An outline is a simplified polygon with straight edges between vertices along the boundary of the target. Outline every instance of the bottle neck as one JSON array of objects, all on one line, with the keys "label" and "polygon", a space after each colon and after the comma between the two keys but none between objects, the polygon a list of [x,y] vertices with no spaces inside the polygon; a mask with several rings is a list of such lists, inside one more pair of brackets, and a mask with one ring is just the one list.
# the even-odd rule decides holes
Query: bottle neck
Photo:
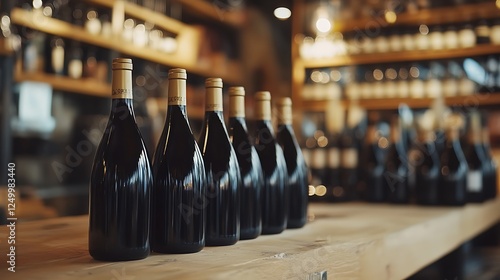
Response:
[{"label": "bottle neck", "polygon": [[391,142],[393,143],[397,143],[401,142],[401,129],[398,127],[392,127],[391,130]]},{"label": "bottle neck", "polygon": [[270,100],[256,100],[255,117],[257,121],[269,122],[270,124],[271,120],[271,107]]},{"label": "bottle neck", "polygon": [[468,132],[468,139],[469,143],[474,144],[482,144],[483,140],[482,139],[482,130],[480,122],[480,120],[478,119],[473,118],[471,124],[471,126]]},{"label": "bottle neck", "polygon": [[186,79],[172,78],[170,80],[169,78],[168,89],[168,106],[180,106],[185,108],[186,104]]},{"label": "bottle neck", "polygon": [[446,132],[446,136],[448,141],[451,143],[457,141],[459,141],[459,130],[457,129],[448,129]]},{"label": "bottle neck", "polygon": [[240,96],[230,95],[229,100],[229,117],[232,118],[238,119],[240,118],[244,120],[245,118],[245,103],[244,96]]},{"label": "bottle neck", "polygon": [[278,107],[278,125],[291,126],[292,124],[292,107],[287,105],[281,105],[279,106]]},{"label": "bottle neck", "polygon": [[482,128],[482,142],[484,146],[489,147],[490,145],[489,135],[489,131],[488,128]]},{"label": "bottle neck", "polygon": [[206,96],[205,109],[206,113],[213,112],[217,114],[219,113],[222,115],[223,108],[222,89],[223,88],[215,87],[207,87],[206,90]]},{"label": "bottle neck", "polygon": [[127,69],[114,69],[112,75],[113,73],[112,82],[112,99],[133,99],[132,90],[132,71]]},{"label": "bottle neck", "polygon": [[435,138],[436,140],[435,133],[431,130],[423,130],[425,131],[420,131],[419,135],[420,137],[420,141],[425,143],[434,142]]},{"label": "bottle neck", "polygon": [[377,142],[378,140],[378,134],[377,129],[375,125],[370,125],[368,128],[366,135],[367,144],[372,144]]}]

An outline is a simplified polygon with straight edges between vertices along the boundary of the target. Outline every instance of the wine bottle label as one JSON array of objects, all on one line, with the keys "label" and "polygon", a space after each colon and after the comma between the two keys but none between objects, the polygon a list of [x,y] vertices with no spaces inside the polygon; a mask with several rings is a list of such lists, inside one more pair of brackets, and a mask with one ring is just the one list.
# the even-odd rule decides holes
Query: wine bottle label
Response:
[{"label": "wine bottle label", "polygon": [[82,60],[78,59],[72,59],[68,64],[68,73],[71,78],[78,79],[82,77],[83,68],[83,64]]},{"label": "wine bottle label", "polygon": [[340,165],[340,153],[339,149],[335,147],[336,148],[330,148],[328,152],[328,167],[334,169],[339,167]]},{"label": "wine bottle label", "polygon": [[113,72],[112,87],[112,99],[133,99],[132,92],[132,60],[130,59],[118,58],[113,60],[112,68]]},{"label": "wine bottle label", "polygon": [[435,98],[439,97],[442,93],[442,90],[441,83],[439,80],[435,79],[429,79],[425,85],[425,90],[428,98]]},{"label": "wine bottle label", "polygon": [[458,87],[457,82],[455,79],[449,78],[451,79],[446,79],[443,83],[443,90],[444,96],[448,97],[452,96],[456,96],[458,91]]},{"label": "wine bottle label", "polygon": [[258,120],[271,120],[271,102],[270,104],[271,98],[270,93],[266,91],[260,91],[262,92],[257,92],[255,95],[256,108],[255,109],[255,119]]},{"label": "wine bottle label", "polygon": [[410,83],[410,96],[413,98],[423,98],[424,96],[425,90],[424,83],[422,80],[418,79],[414,80],[413,79]]},{"label": "wine bottle label", "polygon": [[467,173],[467,191],[472,192],[481,192],[483,188],[482,183],[482,174],[480,170],[472,170]]},{"label": "wine bottle label", "polygon": [[205,109],[207,111],[223,111],[223,105],[222,90],[219,88],[207,88],[207,91]]},{"label": "wine bottle label", "polygon": [[186,105],[186,83],[187,75],[185,69],[177,68],[169,70],[168,77],[168,105]]},{"label": "wine bottle label", "polygon": [[358,163],[358,154],[356,149],[354,148],[347,148],[349,149],[344,149],[341,154],[341,166],[344,168],[353,168],[357,167]]},{"label": "wine bottle label", "polygon": [[55,73],[60,74],[63,72],[64,64],[64,47],[60,46],[55,46],[52,50],[52,67]]},{"label": "wine bottle label", "polygon": [[476,35],[479,37],[489,37],[490,35],[490,27],[489,29],[488,25],[480,25],[475,28]]},{"label": "wine bottle label", "polygon": [[475,32],[471,29],[464,29],[460,31],[459,30],[458,37],[459,45],[463,48],[469,47],[473,47],[476,43],[476,36]]},{"label": "wine bottle label", "polygon": [[278,101],[278,123],[280,124],[291,125],[292,123],[292,103],[290,98],[286,97],[284,98],[280,98]]},{"label": "wine bottle label", "polygon": [[453,49],[458,48],[458,34],[454,31],[448,31],[444,33],[444,43],[445,47],[449,49]]},{"label": "wine bottle label", "polygon": [[87,31],[88,32],[93,35],[98,35],[101,31],[102,26],[100,20],[95,18],[88,20],[85,24],[85,28]]},{"label": "wine bottle label", "polygon": [[243,87],[230,87],[229,90],[229,116],[232,117],[245,117],[245,92]]},{"label": "wine bottle label", "polygon": [[205,107],[206,111],[223,111],[223,106],[222,89],[223,85],[222,80],[221,78],[207,78],[205,82],[206,92],[206,98]]},{"label": "wine bottle label", "polygon": [[317,148],[313,150],[311,157],[311,167],[315,169],[321,169],[326,167],[326,150],[322,148]]}]

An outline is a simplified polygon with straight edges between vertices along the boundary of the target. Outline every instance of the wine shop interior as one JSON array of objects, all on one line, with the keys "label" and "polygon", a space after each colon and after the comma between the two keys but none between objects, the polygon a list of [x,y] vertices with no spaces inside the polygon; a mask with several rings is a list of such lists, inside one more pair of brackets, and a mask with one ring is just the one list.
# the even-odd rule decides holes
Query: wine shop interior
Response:
[{"label": "wine shop interior", "polygon": [[500,0],[20,0],[1,0],[0,9],[0,279],[500,279],[500,201],[498,197],[500,154]]}]

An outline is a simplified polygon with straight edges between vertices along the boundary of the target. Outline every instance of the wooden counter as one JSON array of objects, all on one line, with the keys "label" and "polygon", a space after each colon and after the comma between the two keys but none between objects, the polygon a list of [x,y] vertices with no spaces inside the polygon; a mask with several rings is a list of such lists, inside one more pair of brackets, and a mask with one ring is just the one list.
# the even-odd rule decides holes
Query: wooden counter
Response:
[{"label": "wooden counter", "polygon": [[328,271],[328,279],[399,279],[407,277],[492,225],[500,219],[500,199],[480,204],[471,204],[461,208],[402,206],[357,203],[341,204],[311,204],[310,209],[311,221],[303,229],[287,230],[280,235],[262,236],[254,240],[242,241],[231,247],[208,247],[196,254],[180,255],[168,255],[154,254],[144,260],[127,262],[111,263],[94,261],[87,253],[87,216],[67,217],[25,223],[19,222],[16,229],[16,274],[6,270],[6,225],[0,228],[1,262],[0,279],[198,279],[306,279],[307,275],[324,270]]}]

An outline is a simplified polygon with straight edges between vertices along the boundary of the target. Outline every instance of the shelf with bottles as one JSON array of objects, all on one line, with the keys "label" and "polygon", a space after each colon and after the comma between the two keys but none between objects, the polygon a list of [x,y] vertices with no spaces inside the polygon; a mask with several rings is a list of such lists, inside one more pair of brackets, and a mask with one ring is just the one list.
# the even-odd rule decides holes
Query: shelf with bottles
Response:
[{"label": "shelf with bottles", "polygon": [[198,63],[198,49],[200,34],[199,30],[195,28],[131,3],[119,1],[97,1],[100,3],[109,5],[114,4],[113,11],[117,11],[120,2],[123,4],[122,8],[127,9],[126,12],[142,18],[147,15],[151,20],[158,20],[155,24],[167,30],[176,29],[176,43],[175,51],[168,53],[159,49],[144,45],[140,45],[130,42],[126,42],[117,36],[124,35],[121,31],[124,21],[118,26],[119,31],[115,34],[91,33],[85,28],[57,19],[45,15],[40,11],[30,11],[19,8],[14,8],[11,13],[11,18],[13,23],[39,31],[77,41],[117,51],[123,54],[147,60],[153,62],[168,66],[186,68],[189,72],[203,76],[211,76],[215,75],[223,78],[226,82],[233,83],[239,83],[241,79],[237,63],[232,61],[211,68],[210,65],[205,65]]},{"label": "shelf with bottles", "polygon": [[[478,4],[465,4],[435,9],[426,9],[413,11],[409,15],[401,14],[396,23],[390,24],[377,21],[376,13],[362,27],[335,31],[336,24],[332,24],[325,16],[328,6],[319,6],[310,16],[306,11],[305,18],[305,23],[317,21],[313,28],[298,21],[295,25],[294,37],[295,59],[305,68],[348,65],[371,64],[375,63],[443,59],[492,54],[497,54],[500,41],[500,9],[496,7],[494,3],[480,3]],[[346,7],[336,7],[340,14],[348,12]],[[390,9],[386,7],[381,11],[386,11]]]},{"label": "shelf with bottles", "polygon": [[437,60],[430,62],[366,65],[310,69],[305,70],[304,75],[298,82],[304,81],[296,97],[300,97],[304,109],[321,110],[326,106],[321,104],[329,100],[341,100],[345,106],[354,100],[361,106],[368,109],[396,109],[400,103],[405,103],[414,108],[421,108],[428,107],[437,98],[443,97],[445,104],[455,107],[462,106],[469,106],[498,105],[500,88],[500,65],[496,55],[473,57],[456,60]]},{"label": "shelf with bottles", "polygon": [[[176,60],[175,64],[171,63],[158,62],[165,65],[184,68],[191,72],[202,76],[209,77],[217,76],[222,78],[226,82],[236,84],[240,84],[242,75],[237,61],[233,59],[228,59],[224,54],[216,53],[208,54],[208,59],[201,57],[203,51],[199,48],[202,44],[204,30],[202,28],[189,25],[174,19],[165,15],[167,8],[165,1],[144,1],[143,6],[136,4],[131,1],[107,0],[86,0],[86,2],[110,8],[114,11],[113,13],[112,24],[120,26],[124,24],[127,20],[132,22],[132,18],[144,21],[144,25],[149,29],[148,25],[154,24],[150,33],[156,31],[156,27],[160,28],[169,33],[176,34],[175,40],[170,45],[175,45],[175,52]],[[199,0],[193,1],[180,2],[189,7],[199,5],[205,9],[209,4]],[[125,14],[126,20],[120,17]],[[138,23],[133,30],[137,29]],[[119,14],[118,19],[115,14]],[[223,55],[224,59],[219,58]]]},{"label": "shelf with bottles", "polygon": [[[484,196],[479,200],[472,199],[468,202],[478,202],[495,197],[498,187],[497,178],[498,168],[489,142],[494,132],[490,130],[492,121],[485,112],[472,109],[451,111],[437,106],[430,110],[410,110],[406,107],[399,108],[398,113],[374,111],[366,112],[357,110],[354,106],[347,111],[347,119],[344,123],[342,115],[333,118],[326,113],[316,113],[310,112],[306,114],[306,122],[303,126],[303,138],[302,142],[303,152],[310,166],[312,175],[310,196],[313,201],[328,201],[337,202],[356,199],[365,199],[371,201],[391,201],[397,203],[406,203],[415,202],[423,204],[412,190],[428,186],[422,181],[414,180],[419,168],[429,163],[426,157],[433,153],[433,161],[442,159],[446,165],[446,150],[450,141],[455,141],[453,148],[462,149],[466,156],[461,159],[473,170],[477,169],[477,160],[474,152],[479,153],[483,166],[483,175]],[[435,172],[433,184],[437,182],[449,174],[444,172]],[[401,190],[391,188],[390,183],[405,182]],[[406,166],[403,174],[396,172],[394,164]],[[436,202],[435,193],[431,204],[446,204],[450,201]],[[377,187],[377,197],[370,196]],[[437,162],[437,166],[431,166],[436,170],[442,170]],[[328,111],[339,111],[330,107]],[[417,171],[409,172],[410,167]],[[393,195],[400,196],[397,200]]]},{"label": "shelf with bottles", "polygon": [[[355,10],[365,9],[360,12],[361,16],[356,18],[344,19],[334,22],[334,30],[342,32],[365,29],[379,26],[396,25],[416,25],[425,24],[429,25],[454,23],[461,22],[465,19],[470,20],[486,19],[499,17],[500,13],[499,6],[493,1],[484,1],[477,3],[479,1],[456,1],[447,5],[439,7],[427,7],[432,4],[439,4],[443,1],[421,1],[417,4],[427,4],[420,7],[416,7],[417,3],[413,1],[395,2],[391,4],[400,5],[396,7],[389,5],[385,7],[370,7],[370,5],[363,5],[366,7],[354,7]],[[380,5],[385,4],[382,2],[378,3],[374,2]],[[350,5],[359,5],[357,2]],[[401,6],[406,3],[408,6]]]},{"label": "shelf with bottles", "polygon": [[348,65],[371,64],[393,62],[403,62],[429,60],[442,59],[449,59],[473,56],[496,54],[500,53],[500,45],[490,44],[485,44],[464,48],[447,49],[425,50],[417,50],[392,52],[349,55],[341,55],[328,58],[302,59],[301,63],[304,68],[310,68],[333,67]]},{"label": "shelf with bottles", "polygon": [[[346,106],[352,104],[356,104],[367,110],[396,110],[402,104],[406,104],[408,107],[416,109],[421,108],[430,108],[436,99],[434,98],[366,98],[368,99],[350,100],[341,100],[337,101]],[[467,96],[462,96],[448,97],[444,98],[444,104],[451,107],[474,107],[479,106],[500,105],[500,92],[496,93],[478,94]],[[303,110],[321,112],[326,111],[329,104],[327,100],[303,100],[302,106]]]}]

